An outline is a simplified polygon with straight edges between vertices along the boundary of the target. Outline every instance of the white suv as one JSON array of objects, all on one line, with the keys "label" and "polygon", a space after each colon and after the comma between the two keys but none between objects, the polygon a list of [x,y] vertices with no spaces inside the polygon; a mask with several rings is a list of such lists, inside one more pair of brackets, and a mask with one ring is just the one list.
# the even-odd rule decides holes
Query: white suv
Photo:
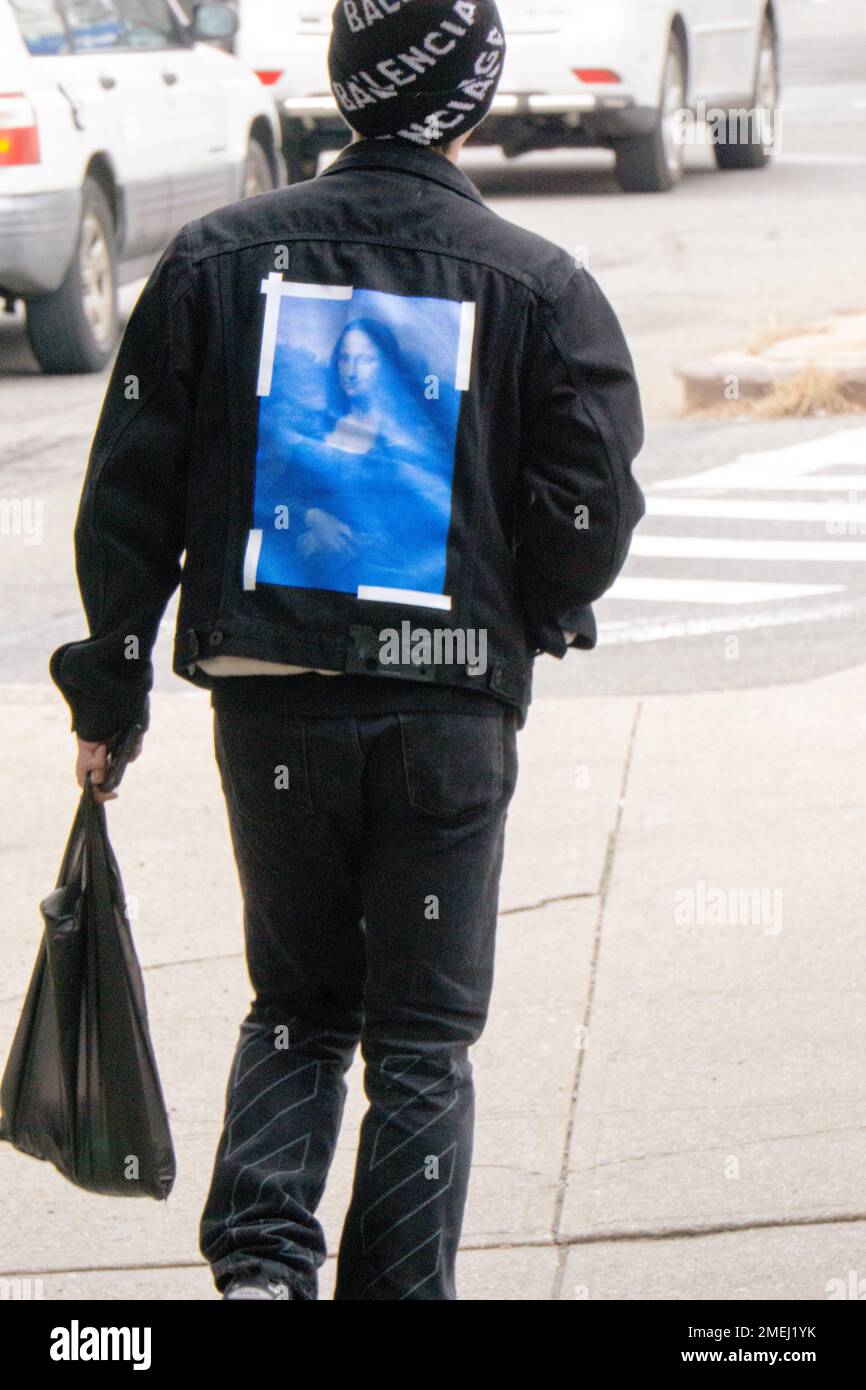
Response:
[{"label": "white suv", "polygon": [[94,371],[106,364],[117,341],[117,284],[147,272],[170,237],[184,222],[240,197],[275,186],[283,178],[279,124],[271,94],[234,57],[201,40],[230,36],[238,20],[224,5],[199,6],[193,27],[173,0],[0,0],[0,299],[26,301],[28,337],[37,360],[45,371]]},{"label": "white suv", "polygon": [[[471,138],[471,143],[500,145],[507,156],[558,146],[604,146],[616,151],[619,183],[628,191],[667,191],[682,174],[686,112],[704,105],[722,112],[756,113],[750,120],[717,119],[712,135],[717,161],[721,168],[756,168],[768,162],[772,127],[761,112],[775,112],[778,93],[778,23],[773,0],[531,0],[498,0],[508,47],[504,69],[489,117]],[[276,95],[283,119],[284,151],[292,179],[311,175],[321,150],[347,143],[347,133],[330,92],[326,67],[332,0],[235,0],[240,22],[233,50]],[[365,0],[373,14],[377,0]]]}]

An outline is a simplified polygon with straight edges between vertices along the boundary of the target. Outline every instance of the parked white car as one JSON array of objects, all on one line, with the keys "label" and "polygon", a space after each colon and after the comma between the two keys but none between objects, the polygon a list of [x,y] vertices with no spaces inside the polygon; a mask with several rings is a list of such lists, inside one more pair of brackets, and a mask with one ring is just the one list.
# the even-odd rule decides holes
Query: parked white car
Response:
[{"label": "parked white car", "polygon": [[[490,114],[471,143],[499,145],[509,157],[535,149],[568,146],[604,146],[616,151],[619,183],[628,191],[667,191],[682,177],[686,125],[680,112],[701,106],[729,111],[774,111],[777,103],[779,38],[776,8],[769,0],[522,0],[498,0],[507,40],[506,64]],[[310,176],[321,150],[346,143],[347,135],[328,87],[327,60],[332,0],[234,0],[240,20],[233,50],[274,93],[280,106],[290,178]],[[760,168],[769,159],[773,126],[758,115],[752,122],[716,124],[716,158],[721,168]]]},{"label": "parked white car", "polygon": [[117,341],[117,284],[147,272],[171,236],[184,223],[222,204],[276,186],[284,176],[279,125],[272,97],[236,58],[201,39],[231,35],[237,16],[224,5],[200,5],[193,27],[173,0],[0,0],[0,300],[26,302],[28,338],[44,371],[96,371],[106,364]]}]

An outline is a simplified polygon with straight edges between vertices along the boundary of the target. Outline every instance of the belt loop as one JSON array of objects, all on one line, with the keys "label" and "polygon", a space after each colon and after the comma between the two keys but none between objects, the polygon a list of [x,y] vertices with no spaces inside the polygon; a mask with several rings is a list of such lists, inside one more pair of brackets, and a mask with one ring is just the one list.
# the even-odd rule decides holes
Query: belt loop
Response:
[{"label": "belt loop", "polygon": [[378,668],[378,637],[370,625],[354,624],[350,626],[351,645],[346,649],[345,672],[368,672]]}]

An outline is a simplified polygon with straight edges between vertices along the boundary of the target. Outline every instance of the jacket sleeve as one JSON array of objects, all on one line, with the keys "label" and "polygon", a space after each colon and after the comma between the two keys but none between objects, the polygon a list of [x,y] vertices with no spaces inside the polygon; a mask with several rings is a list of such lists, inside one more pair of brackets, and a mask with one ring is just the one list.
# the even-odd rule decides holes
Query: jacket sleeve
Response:
[{"label": "jacket sleeve", "polygon": [[165,608],[180,579],[180,561],[184,548],[187,468],[197,381],[194,288],[186,228],[168,246],[139,297],[123,337],[104,400],[83,484],[74,531],[76,573],[90,634],[87,639],[65,643],[50,656],[49,672],[70,706],[73,730],[86,740],[107,741],[132,721],[149,724],[149,694],[153,679],[151,653]]},{"label": "jacket sleeve", "polygon": [[[616,315],[592,275],[576,268],[553,304],[538,304],[533,314],[524,382],[524,437],[521,468],[522,487],[515,530],[515,557],[519,589],[525,610],[528,634],[536,649],[563,658],[569,644],[584,649],[596,646],[597,632],[591,605],[610,588],[625,562],[633,530],[645,512],[645,501],[630,468],[643,445],[644,431],[641,405],[632,359]],[[576,633],[574,643],[567,643],[566,633]]]}]

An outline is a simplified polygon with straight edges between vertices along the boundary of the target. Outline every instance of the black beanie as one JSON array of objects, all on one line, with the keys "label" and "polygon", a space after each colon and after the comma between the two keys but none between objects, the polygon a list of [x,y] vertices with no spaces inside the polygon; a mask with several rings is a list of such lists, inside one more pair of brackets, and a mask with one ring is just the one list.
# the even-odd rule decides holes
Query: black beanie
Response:
[{"label": "black beanie", "polygon": [[333,13],[328,59],[331,87],[344,120],[364,137],[399,137],[423,145],[451,140],[478,124],[489,110],[501,72],[506,49],[500,16],[494,0],[338,0]]}]

